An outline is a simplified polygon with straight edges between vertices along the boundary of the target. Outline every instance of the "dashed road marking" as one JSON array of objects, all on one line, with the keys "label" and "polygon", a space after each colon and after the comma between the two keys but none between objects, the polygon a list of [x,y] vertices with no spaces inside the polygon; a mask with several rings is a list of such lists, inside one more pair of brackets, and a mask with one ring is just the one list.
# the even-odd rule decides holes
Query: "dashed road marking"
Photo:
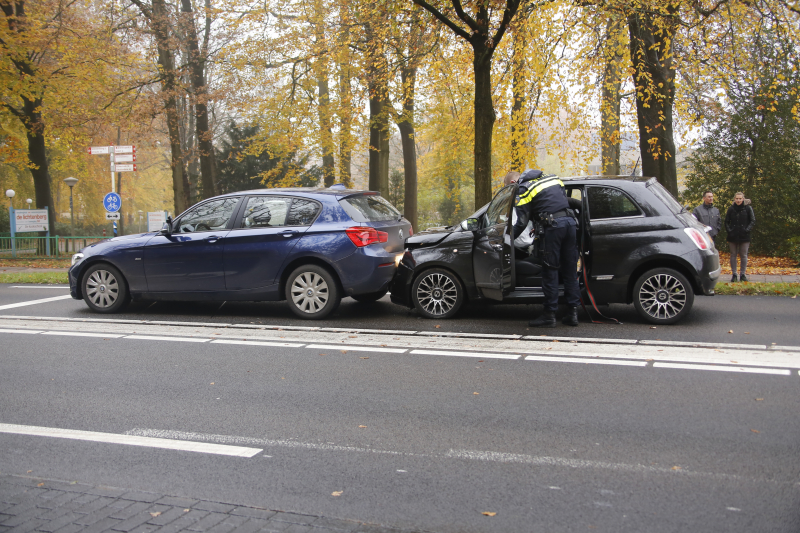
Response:
[{"label": "dashed road marking", "polygon": [[46,331],[41,334],[43,335],[64,336],[87,337],[117,338],[123,337],[125,335],[119,334],[100,333],[80,332],[58,331]]},{"label": "dashed road marking", "polygon": [[652,365],[656,368],[666,368],[692,370],[706,370],[744,373],[765,374],[780,375],[791,375],[791,371],[787,369],[780,369],[730,366],[710,365],[679,363],[656,362]]},{"label": "dashed road marking", "polygon": [[211,340],[211,344],[230,344],[235,345],[258,346],[281,347],[292,347],[296,348],[303,347],[304,344],[281,342],[253,341],[219,339]]},{"label": "dashed road marking", "polygon": [[519,359],[522,354],[508,354],[488,353],[472,352],[450,351],[416,349],[415,349],[410,352],[411,354],[430,355],[455,356],[479,358],[508,359]]},{"label": "dashed road marking", "polygon": [[333,350],[362,351],[389,353],[404,353],[408,350],[406,349],[367,346],[353,346],[344,344],[338,345],[309,344],[305,347],[310,349]]},{"label": "dashed road marking", "polygon": [[0,310],[10,309],[15,308],[38,304],[51,302],[60,300],[69,299],[71,298],[71,295],[62,295],[62,296],[40,299],[30,301],[14,303],[15,304],[8,304],[0,306]]},{"label": "dashed road marking", "polygon": [[77,430],[8,424],[0,424],[0,433],[59,438],[103,443],[116,444],[184,451],[249,458],[261,452],[261,448],[255,448],[179,440],[96,432]]},{"label": "dashed road marking", "polygon": [[631,361],[607,359],[586,358],[557,357],[525,355],[525,360],[552,362],[577,363],[626,366],[634,366],[643,367],[647,365],[647,362],[643,361]]},{"label": "dashed road marking", "polygon": [[178,337],[159,336],[137,335],[126,335],[122,338],[129,339],[142,340],[165,341],[183,342],[206,343],[211,339],[206,338]]},{"label": "dashed road marking", "polygon": [[26,286],[12,286],[8,288],[25,289],[67,289],[71,288],[67,285],[30,285]]}]

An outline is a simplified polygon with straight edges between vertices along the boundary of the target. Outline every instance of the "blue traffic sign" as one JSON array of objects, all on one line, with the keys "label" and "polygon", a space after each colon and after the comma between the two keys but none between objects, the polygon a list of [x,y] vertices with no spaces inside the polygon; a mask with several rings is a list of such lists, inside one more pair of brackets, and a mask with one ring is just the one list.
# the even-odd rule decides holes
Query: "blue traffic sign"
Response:
[{"label": "blue traffic sign", "polygon": [[106,211],[111,212],[118,212],[121,207],[121,199],[119,195],[115,192],[111,192],[106,194],[103,200],[103,204]]}]

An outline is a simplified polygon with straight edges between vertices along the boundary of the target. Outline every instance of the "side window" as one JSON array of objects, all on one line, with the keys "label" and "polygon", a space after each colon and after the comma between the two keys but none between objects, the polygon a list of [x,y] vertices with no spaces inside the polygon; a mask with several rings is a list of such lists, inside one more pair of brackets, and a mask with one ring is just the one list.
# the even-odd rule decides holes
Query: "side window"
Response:
[{"label": "side window", "polygon": [[243,215],[242,228],[265,228],[282,226],[286,225],[286,221],[288,210],[289,199],[277,197],[265,196],[255,196],[249,198]]},{"label": "side window", "polygon": [[569,187],[566,191],[566,193],[568,198],[572,198],[580,201],[582,198],[582,192],[580,188],[575,188],[569,189]]},{"label": "side window", "polygon": [[515,197],[516,185],[510,185],[498,192],[486,211],[487,227],[499,224],[505,224],[508,220],[508,215],[511,205]]},{"label": "side window", "polygon": [[627,217],[641,216],[641,212],[635,203],[624,193],[617,189],[602,187],[590,187],[587,189],[590,218],[594,220]]},{"label": "side window", "polygon": [[295,198],[292,202],[290,207],[286,225],[291,226],[301,226],[310,225],[316,217],[320,209],[319,204],[310,200]]},{"label": "side window", "polygon": [[212,231],[217,231],[226,229],[231,218],[234,210],[239,201],[239,197],[232,197],[206,202],[195,207],[188,212],[180,219],[176,233],[186,233]]}]

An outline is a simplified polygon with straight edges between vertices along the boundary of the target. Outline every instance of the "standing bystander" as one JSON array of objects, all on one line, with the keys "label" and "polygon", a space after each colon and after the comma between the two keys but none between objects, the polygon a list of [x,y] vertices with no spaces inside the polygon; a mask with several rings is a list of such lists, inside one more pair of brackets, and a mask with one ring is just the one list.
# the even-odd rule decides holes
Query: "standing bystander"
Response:
[{"label": "standing bystander", "polygon": [[704,225],[712,228],[708,234],[714,242],[717,235],[721,229],[722,222],[719,210],[713,205],[714,195],[712,191],[706,190],[703,196],[703,203],[693,210],[693,215]]},{"label": "standing bystander", "polygon": [[748,281],[746,275],[747,257],[750,241],[750,233],[755,224],[755,216],[750,204],[750,200],[745,198],[743,192],[736,192],[734,202],[729,208],[726,215],[725,223],[730,251],[730,262],[732,274],[731,282],[737,282],[737,254],[740,259],[739,274],[738,281]]}]

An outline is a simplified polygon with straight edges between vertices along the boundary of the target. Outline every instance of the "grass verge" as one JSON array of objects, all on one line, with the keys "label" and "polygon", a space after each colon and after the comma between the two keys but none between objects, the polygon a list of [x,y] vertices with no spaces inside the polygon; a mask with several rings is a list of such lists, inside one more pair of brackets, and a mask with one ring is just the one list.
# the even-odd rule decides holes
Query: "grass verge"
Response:
[{"label": "grass verge", "polygon": [[17,284],[21,283],[34,284],[68,284],[68,276],[66,272],[14,272],[10,273],[0,273],[0,283],[6,283]]},{"label": "grass verge", "polygon": [[775,283],[753,282],[739,282],[735,283],[717,283],[715,290],[716,294],[721,295],[760,295],[783,296],[795,298],[800,294],[800,283]]}]

